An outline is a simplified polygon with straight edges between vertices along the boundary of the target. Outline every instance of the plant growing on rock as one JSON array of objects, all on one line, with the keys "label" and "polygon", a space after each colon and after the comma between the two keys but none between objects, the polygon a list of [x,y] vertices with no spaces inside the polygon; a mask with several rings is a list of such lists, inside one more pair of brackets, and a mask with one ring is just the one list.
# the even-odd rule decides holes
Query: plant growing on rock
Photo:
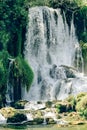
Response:
[{"label": "plant growing on rock", "polygon": [[71,95],[72,96],[70,96],[66,99],[71,105],[71,111],[75,111],[76,107],[75,109],[76,105],[76,101],[75,97]]},{"label": "plant growing on rock", "polygon": [[78,103],[77,101],[76,109],[79,113],[80,115],[87,119],[87,94],[85,97],[84,95]]},{"label": "plant growing on rock", "polygon": [[14,61],[12,66],[11,69],[10,73],[9,76],[10,74],[9,79],[11,84],[12,84],[14,91],[14,102],[20,100],[21,100],[21,89],[23,86],[26,87],[27,91],[28,91],[30,87],[33,80],[34,75],[32,69],[31,68],[25,60],[21,57],[17,57]]}]

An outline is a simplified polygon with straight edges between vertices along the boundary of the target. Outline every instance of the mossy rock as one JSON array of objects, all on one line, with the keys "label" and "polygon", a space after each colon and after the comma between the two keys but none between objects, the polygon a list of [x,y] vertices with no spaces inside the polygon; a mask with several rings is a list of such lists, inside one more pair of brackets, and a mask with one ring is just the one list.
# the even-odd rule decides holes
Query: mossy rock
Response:
[{"label": "mossy rock", "polygon": [[[68,105],[68,110],[71,111],[69,110],[73,111],[76,111],[76,107],[75,109],[76,105],[76,98],[74,96],[70,95],[66,100],[69,104]],[[69,107],[70,107],[70,108],[69,109]]]},{"label": "mossy rock", "polygon": [[16,113],[14,116],[10,117],[7,119],[7,123],[20,123],[27,120],[27,119],[26,115],[20,113]]},{"label": "mossy rock", "polygon": [[46,107],[51,108],[52,106],[52,101],[47,101],[46,103]]},{"label": "mossy rock", "polygon": [[87,120],[87,94],[86,96],[82,96],[84,97],[78,102],[77,101],[76,109],[82,117],[86,118]]},{"label": "mossy rock", "polygon": [[53,118],[46,118],[46,123],[49,124],[56,124],[56,120],[55,122]]},{"label": "mossy rock", "polygon": [[87,94],[85,97],[84,95],[78,103],[77,101],[76,109],[77,111],[81,111],[82,110],[87,109]]},{"label": "mossy rock", "polygon": [[17,110],[11,107],[7,107],[0,109],[0,113],[6,118],[11,117],[15,115],[16,112],[17,114]]},{"label": "mossy rock", "polygon": [[15,108],[18,109],[24,109],[25,104],[29,101],[23,100],[19,100],[21,101],[17,101],[14,105]]},{"label": "mossy rock", "polygon": [[78,94],[76,98],[77,103],[78,102],[81,101],[82,98],[87,95],[87,92],[82,92]]},{"label": "mossy rock", "polygon": [[35,117],[37,118],[41,118],[43,115],[43,113],[39,110],[37,111],[36,112]]}]

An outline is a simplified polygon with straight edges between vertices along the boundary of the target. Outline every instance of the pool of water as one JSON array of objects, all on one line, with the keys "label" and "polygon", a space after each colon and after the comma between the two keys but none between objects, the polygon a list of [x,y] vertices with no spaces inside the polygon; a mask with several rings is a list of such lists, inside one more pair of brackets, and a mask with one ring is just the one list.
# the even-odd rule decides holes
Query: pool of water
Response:
[{"label": "pool of water", "polygon": [[65,127],[60,128],[56,125],[52,125],[46,126],[42,125],[40,126],[0,126],[0,130],[21,130],[19,129],[24,130],[87,130],[87,125],[81,125],[77,126]]}]

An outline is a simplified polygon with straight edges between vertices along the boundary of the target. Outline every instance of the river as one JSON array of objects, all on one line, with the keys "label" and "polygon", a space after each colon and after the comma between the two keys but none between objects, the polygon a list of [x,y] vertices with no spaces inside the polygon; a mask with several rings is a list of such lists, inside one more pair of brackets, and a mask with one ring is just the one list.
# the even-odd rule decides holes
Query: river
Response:
[{"label": "river", "polygon": [[87,125],[71,126],[69,127],[62,127],[60,128],[56,125],[50,125],[46,126],[42,125],[44,126],[40,125],[41,126],[10,126],[6,127],[8,126],[4,126],[2,127],[1,125],[0,130],[20,130],[18,129],[25,130],[87,130]]}]

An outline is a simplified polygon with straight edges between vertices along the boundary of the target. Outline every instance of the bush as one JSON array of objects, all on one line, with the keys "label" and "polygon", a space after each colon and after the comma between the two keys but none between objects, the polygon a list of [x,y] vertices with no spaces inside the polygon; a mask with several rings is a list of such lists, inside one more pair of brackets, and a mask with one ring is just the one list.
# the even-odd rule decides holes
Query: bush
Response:
[{"label": "bush", "polygon": [[56,105],[56,106],[58,113],[66,112],[66,105],[64,104],[60,104]]}]

